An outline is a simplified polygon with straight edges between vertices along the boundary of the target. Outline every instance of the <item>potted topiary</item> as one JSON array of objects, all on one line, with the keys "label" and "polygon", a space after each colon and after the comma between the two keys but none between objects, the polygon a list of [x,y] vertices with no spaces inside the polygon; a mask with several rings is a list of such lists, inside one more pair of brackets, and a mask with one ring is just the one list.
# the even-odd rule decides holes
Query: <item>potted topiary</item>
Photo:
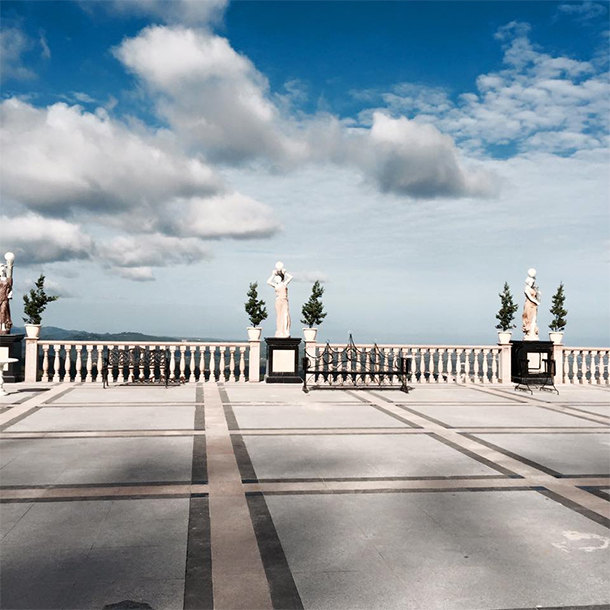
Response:
[{"label": "potted topiary", "polygon": [[503,292],[499,294],[501,301],[501,307],[496,317],[499,322],[496,326],[498,330],[498,342],[501,344],[509,344],[512,334],[512,329],[516,327],[513,323],[514,317],[518,309],[518,305],[515,304],[507,282],[505,282]]},{"label": "potted topiary", "polygon": [[60,297],[53,295],[47,295],[44,289],[45,276],[42,273],[35,283],[35,289],[31,289],[29,295],[23,295],[25,317],[23,319],[27,337],[32,338],[37,338],[40,336],[41,322],[41,313],[45,310],[48,303],[55,301]]},{"label": "potted topiary", "polygon": [[562,281],[552,299],[552,306],[549,311],[553,315],[553,319],[549,327],[552,330],[549,333],[549,337],[552,342],[556,344],[561,344],[563,339],[563,332],[567,323],[566,317],[568,312],[564,309],[565,299],[564,287]]},{"label": "potted topiary", "polygon": [[302,306],[302,317],[301,322],[309,327],[304,329],[305,341],[316,341],[317,329],[312,327],[320,325],[327,314],[323,312],[323,305],[321,300],[324,290],[319,281],[315,281],[312,288],[312,292],[308,301]]},{"label": "potted topiary", "polygon": [[259,341],[262,331],[259,324],[268,317],[265,302],[258,299],[258,294],[257,290],[258,284],[256,281],[255,283],[250,283],[248,292],[247,293],[248,300],[245,304],[245,310],[248,315],[250,322],[252,326],[247,328],[248,334],[249,341]]}]

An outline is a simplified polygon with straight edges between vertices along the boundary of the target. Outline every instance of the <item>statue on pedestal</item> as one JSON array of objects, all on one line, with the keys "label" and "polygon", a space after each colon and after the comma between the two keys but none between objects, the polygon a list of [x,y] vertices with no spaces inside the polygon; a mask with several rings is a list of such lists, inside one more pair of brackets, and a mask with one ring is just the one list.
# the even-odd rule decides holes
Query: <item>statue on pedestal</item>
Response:
[{"label": "statue on pedestal", "polygon": [[274,288],[276,296],[275,304],[276,318],[276,327],[275,338],[286,338],[290,337],[290,331],[291,321],[289,312],[288,291],[287,286],[293,278],[286,270],[282,262],[277,262],[273,271],[266,283]]},{"label": "statue on pedestal", "polygon": [[8,335],[13,325],[11,318],[10,307],[9,302],[13,294],[13,272],[14,254],[8,251],[5,255],[6,264],[0,264],[0,334]]},{"label": "statue on pedestal", "polygon": [[540,303],[540,298],[541,294],[538,289],[535,283],[536,274],[536,270],[532,268],[528,270],[528,274],[524,291],[526,297],[522,317],[522,328],[525,341],[539,341],[539,330],[537,324],[537,310]]}]

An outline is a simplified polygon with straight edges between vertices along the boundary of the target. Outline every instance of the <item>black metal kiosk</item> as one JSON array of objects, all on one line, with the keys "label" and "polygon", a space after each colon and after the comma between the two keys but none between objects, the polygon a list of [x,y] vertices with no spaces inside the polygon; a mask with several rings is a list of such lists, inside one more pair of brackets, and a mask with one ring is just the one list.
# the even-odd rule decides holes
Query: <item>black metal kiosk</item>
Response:
[{"label": "black metal kiosk", "polygon": [[553,357],[553,343],[549,341],[511,341],[511,356],[512,382],[516,383],[515,390],[526,390],[533,394],[532,386],[537,386],[540,390],[558,391],[554,384],[555,366],[555,361]]}]

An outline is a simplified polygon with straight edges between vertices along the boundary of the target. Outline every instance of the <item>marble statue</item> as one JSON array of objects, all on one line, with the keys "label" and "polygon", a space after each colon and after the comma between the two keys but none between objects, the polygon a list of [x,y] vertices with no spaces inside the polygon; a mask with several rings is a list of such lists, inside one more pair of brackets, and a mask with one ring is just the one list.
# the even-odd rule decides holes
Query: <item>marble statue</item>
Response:
[{"label": "marble statue", "polygon": [[290,330],[291,322],[289,310],[288,293],[288,285],[293,278],[286,270],[282,262],[277,262],[273,271],[266,283],[274,288],[276,297],[275,301],[276,319],[276,327],[275,338],[286,338],[290,337]]},{"label": "marble statue", "polygon": [[540,293],[535,283],[536,273],[536,269],[529,269],[524,291],[525,295],[525,300],[522,317],[522,328],[525,341],[535,341],[539,340],[539,330],[537,324],[537,311],[540,304]]},{"label": "marble statue", "polygon": [[12,324],[9,301],[12,297],[13,291],[13,273],[12,273],[14,258],[14,254],[8,251],[5,255],[6,264],[0,264],[0,334],[9,334],[13,324]]}]

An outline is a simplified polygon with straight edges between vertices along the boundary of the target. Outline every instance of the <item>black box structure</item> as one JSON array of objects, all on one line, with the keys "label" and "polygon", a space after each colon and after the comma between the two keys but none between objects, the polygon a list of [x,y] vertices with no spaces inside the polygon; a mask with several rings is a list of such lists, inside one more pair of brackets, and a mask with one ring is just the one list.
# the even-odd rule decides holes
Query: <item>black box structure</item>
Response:
[{"label": "black box structure", "polygon": [[13,362],[6,365],[6,369],[3,376],[4,382],[19,382],[24,380],[23,369],[23,361],[22,340],[25,335],[21,334],[7,334],[5,335],[0,335],[0,357],[5,356],[12,358],[17,358],[18,362]]},{"label": "black box structure", "polygon": [[511,380],[519,386],[526,386],[531,392],[531,386],[538,386],[542,389],[553,389],[558,392],[554,385],[555,363],[553,356],[553,341],[511,341],[511,369],[512,373]]},{"label": "black box structure", "polygon": [[299,374],[299,347],[301,342],[301,338],[264,338],[267,345],[267,373],[265,379],[266,383],[301,383],[304,381]]}]

